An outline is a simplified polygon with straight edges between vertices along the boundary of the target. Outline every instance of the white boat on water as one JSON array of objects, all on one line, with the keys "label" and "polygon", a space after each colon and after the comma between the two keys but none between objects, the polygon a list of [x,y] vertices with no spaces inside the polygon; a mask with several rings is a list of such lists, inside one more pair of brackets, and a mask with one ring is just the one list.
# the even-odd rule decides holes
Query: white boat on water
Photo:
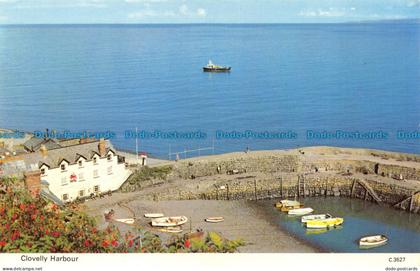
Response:
[{"label": "white boat on water", "polygon": [[303,215],[311,213],[314,211],[312,208],[299,208],[297,209],[293,209],[288,211],[288,214],[291,215]]},{"label": "white boat on water", "polygon": [[315,220],[320,220],[329,218],[333,217],[329,214],[316,214],[312,215],[306,215],[301,218],[301,222],[304,223],[308,222],[306,221]]},{"label": "white boat on water", "polygon": [[206,222],[213,223],[217,223],[222,222],[224,221],[224,217],[209,217],[205,219]]},{"label": "white boat on water", "polygon": [[367,236],[360,238],[359,243],[360,248],[365,249],[372,248],[384,245],[388,242],[388,238],[384,235],[374,235],[372,236]]},{"label": "white boat on water", "polygon": [[114,221],[115,221],[126,224],[134,224],[135,220],[130,218],[131,219],[114,219]]},{"label": "white boat on water", "polygon": [[171,227],[178,226],[184,224],[188,221],[188,218],[185,216],[176,216],[172,217],[164,217],[156,218],[152,219],[152,223],[151,221],[152,226],[159,227]]},{"label": "white boat on water", "polygon": [[149,218],[157,218],[164,217],[164,214],[160,213],[148,213],[144,214],[144,217]]}]

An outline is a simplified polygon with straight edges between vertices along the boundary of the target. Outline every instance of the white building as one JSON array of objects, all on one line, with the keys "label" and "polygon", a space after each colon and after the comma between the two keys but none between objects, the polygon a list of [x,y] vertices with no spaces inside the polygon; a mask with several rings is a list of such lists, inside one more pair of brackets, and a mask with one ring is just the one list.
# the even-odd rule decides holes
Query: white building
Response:
[{"label": "white building", "polygon": [[23,157],[26,167],[30,172],[25,174],[27,187],[34,193],[36,189],[41,190],[41,184],[47,184],[50,191],[58,198],[65,202],[73,201],[73,200],[116,190],[127,180],[131,173],[125,166],[124,157],[118,156],[115,150],[109,141],[101,139],[102,140],[87,143],[47,150],[45,147],[41,147],[37,152],[28,154]]}]

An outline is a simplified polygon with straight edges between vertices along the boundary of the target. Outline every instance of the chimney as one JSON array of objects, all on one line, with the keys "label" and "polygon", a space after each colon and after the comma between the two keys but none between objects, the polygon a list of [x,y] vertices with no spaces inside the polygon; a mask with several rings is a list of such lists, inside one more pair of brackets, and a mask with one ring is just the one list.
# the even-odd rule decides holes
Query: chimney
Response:
[{"label": "chimney", "polygon": [[48,151],[45,145],[43,144],[42,144],[39,150],[42,156],[44,157],[48,155]]},{"label": "chimney", "polygon": [[30,171],[24,173],[24,180],[26,189],[30,192],[32,196],[36,196],[39,195],[41,187],[40,179],[40,175],[41,175],[40,171]]},{"label": "chimney", "polygon": [[106,143],[104,138],[101,138],[99,142],[98,147],[99,154],[102,158],[103,157],[106,155]]}]

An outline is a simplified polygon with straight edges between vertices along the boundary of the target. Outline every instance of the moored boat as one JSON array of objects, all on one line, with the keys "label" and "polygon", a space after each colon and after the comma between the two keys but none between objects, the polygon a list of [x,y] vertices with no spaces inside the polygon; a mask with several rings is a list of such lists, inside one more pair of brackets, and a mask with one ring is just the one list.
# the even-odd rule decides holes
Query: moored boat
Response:
[{"label": "moored boat", "polygon": [[296,208],[298,209],[293,209],[288,211],[288,214],[291,215],[303,215],[311,213],[314,211],[312,208]]},{"label": "moored boat", "polygon": [[126,224],[134,224],[135,220],[131,218],[127,219],[114,219],[114,221],[115,221]]},{"label": "moored boat", "polygon": [[179,226],[174,226],[176,227],[164,227],[160,229],[159,230],[159,231],[169,233],[180,233],[184,230]]},{"label": "moored boat", "polygon": [[160,213],[148,213],[144,214],[144,217],[149,218],[157,218],[164,217],[164,214]]},{"label": "moored boat", "polygon": [[305,206],[302,204],[294,206],[283,206],[279,209],[283,212],[289,212],[290,210],[303,208]]},{"label": "moored boat", "polygon": [[280,208],[284,206],[299,206],[302,204],[298,201],[292,200],[281,200],[281,201],[276,203],[275,206],[275,207]]},{"label": "moored boat", "polygon": [[203,71],[206,72],[229,72],[231,69],[231,67],[224,66],[214,65],[210,59],[209,62],[206,66],[203,67]]},{"label": "moored boat", "polygon": [[335,227],[339,225],[343,224],[344,220],[343,218],[337,218],[330,218],[314,220],[310,220],[306,222],[306,227],[309,228],[314,228],[319,229],[326,228]]},{"label": "moored boat", "polygon": [[317,220],[330,218],[333,217],[329,214],[315,214],[313,215],[306,215],[301,218],[301,222],[304,223],[305,223],[310,220]]},{"label": "moored boat", "polygon": [[222,222],[224,221],[224,217],[209,217],[205,219],[206,222],[213,223],[217,223]]},{"label": "moored boat", "polygon": [[360,248],[365,249],[372,248],[384,245],[388,242],[388,238],[384,235],[373,235],[371,236],[366,236],[359,239],[359,244]]},{"label": "moored boat", "polygon": [[188,221],[188,218],[185,216],[176,216],[172,217],[166,217],[156,218],[152,219],[152,223],[151,221],[152,226],[159,227],[171,227],[178,226],[184,224]]}]

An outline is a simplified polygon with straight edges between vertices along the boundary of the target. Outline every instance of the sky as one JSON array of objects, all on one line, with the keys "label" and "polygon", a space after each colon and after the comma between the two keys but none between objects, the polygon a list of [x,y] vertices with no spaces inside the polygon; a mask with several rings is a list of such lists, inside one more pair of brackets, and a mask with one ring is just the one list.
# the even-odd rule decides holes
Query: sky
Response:
[{"label": "sky", "polygon": [[420,18],[420,0],[0,0],[0,24],[47,24],[134,23],[324,23],[375,20],[404,19]]}]

